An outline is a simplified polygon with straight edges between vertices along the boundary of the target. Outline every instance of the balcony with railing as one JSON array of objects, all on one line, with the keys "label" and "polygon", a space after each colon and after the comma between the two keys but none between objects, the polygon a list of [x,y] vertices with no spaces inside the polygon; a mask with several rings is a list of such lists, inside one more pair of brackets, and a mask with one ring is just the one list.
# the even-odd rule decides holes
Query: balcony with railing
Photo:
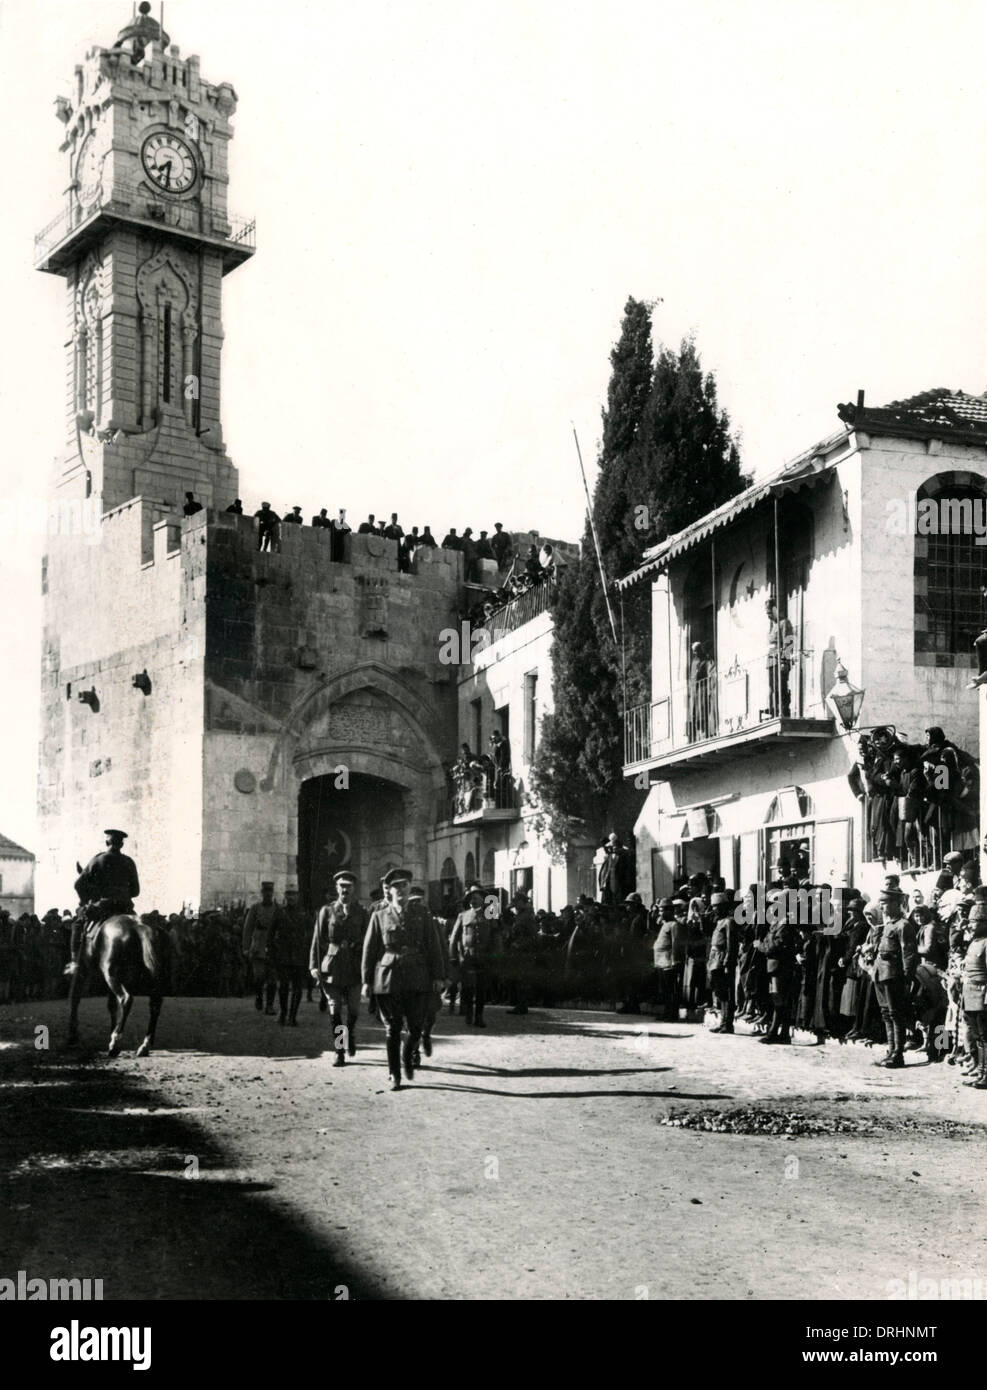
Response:
[{"label": "balcony with railing", "polygon": [[547,575],[489,614],[481,626],[488,634],[489,644],[515,631],[541,614],[550,610],[555,592],[555,578]]},{"label": "balcony with railing", "polygon": [[817,691],[812,690],[813,652],[802,649],[789,660],[768,653],[743,665],[737,663],[723,672],[715,671],[674,686],[666,697],[625,711],[625,772],[682,764],[725,760],[758,752],[765,742],[784,743],[831,736],[835,726]]},{"label": "balcony with railing", "polygon": [[214,247],[223,257],[223,274],[250,257],[256,249],[255,220],[229,214],[223,219],[214,216],[196,200],[182,201],[163,200],[147,188],[116,179],[110,187],[102,188],[84,203],[75,193],[70,194],[63,208],[34,239],[34,268],[60,274],[74,261],[82,250],[112,227],[122,222],[142,224],[156,231],[167,230],[171,235]]},{"label": "balcony with railing", "polygon": [[453,794],[447,798],[446,818],[458,825],[475,825],[508,822],[518,819],[520,812],[520,793],[514,778],[508,774],[498,779],[490,775],[477,772],[460,782]]}]

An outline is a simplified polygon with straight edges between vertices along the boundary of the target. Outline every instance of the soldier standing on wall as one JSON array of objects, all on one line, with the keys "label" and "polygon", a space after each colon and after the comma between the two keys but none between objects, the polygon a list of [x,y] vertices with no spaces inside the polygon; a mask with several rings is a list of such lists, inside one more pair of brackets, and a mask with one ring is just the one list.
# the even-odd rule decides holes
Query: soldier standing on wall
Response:
[{"label": "soldier standing on wall", "polygon": [[[343,1067],[347,1055],[352,1057],[356,1051],[356,1025],[359,1009],[361,973],[361,951],[368,924],[368,914],[356,897],[356,876],[347,869],[334,874],[337,898],[319,909],[311,942],[309,965],[312,977],[320,981],[324,996],[331,1004],[331,1025],[336,1067]],[[346,1012],[345,1027],[343,1023],[344,1005]]]},{"label": "soldier standing on wall", "polygon": [[[442,987],[442,959],[435,931],[423,903],[409,898],[412,874],[406,869],[393,869],[382,879],[387,901],[372,912],[364,943],[362,967],[364,997],[376,996],[379,1015],[387,1030],[387,1055],[392,1091],[401,1089],[402,1063],[405,1077],[411,1081],[414,1076],[414,1055],[419,1045],[430,993]],[[406,1023],[408,1032],[402,1047],[402,1030]]]}]

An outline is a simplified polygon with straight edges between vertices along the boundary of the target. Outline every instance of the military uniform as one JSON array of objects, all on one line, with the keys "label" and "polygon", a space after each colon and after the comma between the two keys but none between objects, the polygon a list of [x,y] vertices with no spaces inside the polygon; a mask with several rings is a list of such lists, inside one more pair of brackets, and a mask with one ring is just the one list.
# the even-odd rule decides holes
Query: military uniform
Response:
[{"label": "military uniform", "polygon": [[[342,1065],[346,1054],[353,1056],[356,1050],[356,1022],[358,1017],[361,976],[361,952],[369,921],[366,909],[356,899],[346,904],[337,900],[323,906],[317,916],[312,937],[309,962],[310,970],[318,972],[323,992],[330,1003],[332,1033],[337,1065]],[[346,1024],[344,1030],[342,1017],[344,1005],[346,1010]]]},{"label": "military uniform", "polygon": [[769,997],[772,1007],[772,1018],[768,1033],[759,1040],[763,1043],[791,1044],[791,1010],[795,981],[798,938],[796,928],[785,920],[771,925],[764,937],[754,945],[765,955]]},{"label": "military uniform", "polygon": [[[414,1069],[413,1058],[419,1044],[433,982],[442,978],[442,958],[436,933],[426,908],[420,900],[410,899],[402,906],[394,900],[379,906],[372,913],[363,946],[362,977],[365,988],[375,996],[380,1017],[386,1027],[388,1064],[394,1090],[400,1088],[402,1062],[406,1078],[413,1079]],[[385,890],[398,881],[398,871],[393,871],[384,878]],[[402,1046],[402,1029],[406,1023],[408,1034]]]},{"label": "military uniform", "polygon": [[711,989],[720,1013],[720,1023],[710,1031],[721,1033],[733,1033],[736,1002],[736,970],[740,946],[740,932],[732,914],[732,905],[724,894],[713,894],[711,900],[713,907],[724,912],[716,919],[710,943],[710,950],[707,964]]},{"label": "military uniform", "polygon": [[[70,951],[72,963],[76,961],[82,945],[85,919],[93,923],[100,922],[117,913],[132,913],[135,909],[133,899],[140,895],[140,886],[136,865],[130,857],[122,853],[120,846],[116,845],[93,856],[75,883],[75,888],[87,910],[81,910],[73,923]],[[119,838],[121,844],[128,837],[123,831],[107,830],[103,834]]]},{"label": "military uniform", "polygon": [[[433,986],[427,998],[421,1041],[421,1047],[426,1056],[430,1057],[432,1052],[431,1034],[435,1019],[440,1011],[443,996]],[[449,971],[448,943],[445,934],[426,907],[425,909],[432,927],[442,964],[441,980],[447,979]],[[416,1050],[413,1061],[416,1067],[421,1065],[421,1054]],[[425,905],[419,892],[411,900],[421,901]]]},{"label": "military uniform", "polygon": [[485,908],[481,905],[467,908],[458,915],[450,939],[450,957],[460,966],[462,1007],[467,1023],[484,1028],[483,1011],[487,994],[487,976],[493,945],[493,931],[491,922],[485,917]]},{"label": "military uniform", "polygon": [[279,1004],[279,1023],[297,1027],[297,1014],[305,981],[309,942],[308,922],[297,903],[286,903],[269,940],[268,950],[269,960],[276,978]]},{"label": "military uniform", "polygon": [[[878,943],[874,969],[875,990],[887,1036],[888,1052],[885,1058],[879,1060],[875,1065],[897,1068],[905,1065],[903,1056],[908,1010],[908,998],[918,963],[916,928],[907,918],[899,917],[892,920],[886,920]],[[882,900],[895,905],[895,910],[900,910],[900,895],[883,893]]]},{"label": "military uniform", "polygon": [[253,904],[248,911],[244,922],[242,944],[244,955],[250,963],[255,989],[255,1006],[258,1011],[266,1005],[265,1012],[274,1015],[273,1003],[276,991],[276,980],[269,952],[271,942],[284,928],[284,909],[272,902],[268,904],[262,902]]}]

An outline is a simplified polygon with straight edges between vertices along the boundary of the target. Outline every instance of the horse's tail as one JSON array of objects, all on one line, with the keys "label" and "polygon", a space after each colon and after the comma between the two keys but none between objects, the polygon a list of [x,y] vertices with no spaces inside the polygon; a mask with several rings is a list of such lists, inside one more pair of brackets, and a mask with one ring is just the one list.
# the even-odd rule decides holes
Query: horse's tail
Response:
[{"label": "horse's tail", "polygon": [[169,934],[162,928],[139,922],[139,934],[144,968],[165,994],[170,993],[172,963],[171,942]]},{"label": "horse's tail", "polygon": [[153,978],[159,975],[161,967],[154,928],[142,923],[138,926],[144,967]]}]

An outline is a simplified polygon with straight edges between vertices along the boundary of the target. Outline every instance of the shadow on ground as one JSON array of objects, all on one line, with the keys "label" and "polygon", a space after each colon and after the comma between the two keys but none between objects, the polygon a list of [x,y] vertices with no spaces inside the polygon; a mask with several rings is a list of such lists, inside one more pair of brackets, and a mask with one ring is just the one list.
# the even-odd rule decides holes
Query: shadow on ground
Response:
[{"label": "shadow on ground", "polygon": [[4,1211],[3,1275],[24,1269],[30,1277],[103,1278],[105,1299],[369,1299],[378,1296],[373,1276],[357,1267],[321,1236],[281,1209],[264,1184],[237,1180],[235,1162],[202,1127],[171,1107],[143,1080],[105,1062],[79,1066],[77,1059],[9,1045],[0,1051],[0,1205]]}]

